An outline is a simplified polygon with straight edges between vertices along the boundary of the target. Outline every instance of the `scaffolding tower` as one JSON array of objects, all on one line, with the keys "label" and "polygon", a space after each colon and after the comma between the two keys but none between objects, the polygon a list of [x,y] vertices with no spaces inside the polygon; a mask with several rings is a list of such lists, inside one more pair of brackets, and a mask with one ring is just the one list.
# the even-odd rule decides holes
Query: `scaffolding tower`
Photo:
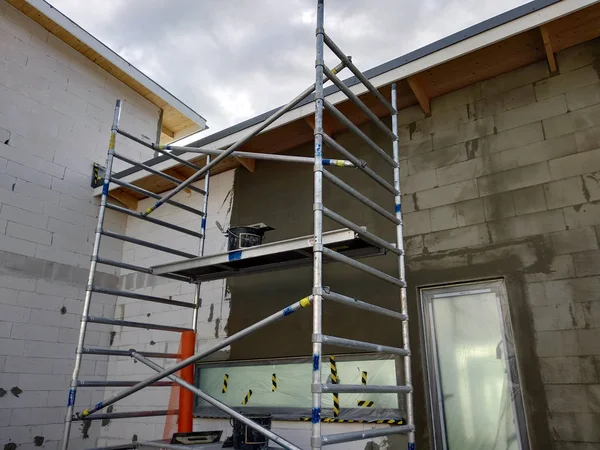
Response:
[{"label": "scaffolding tower", "polygon": [[[100,206],[72,379],[70,386],[62,449],[67,450],[72,421],[130,417],[145,417],[171,414],[172,410],[103,413],[99,411],[146,387],[177,384],[286,449],[296,450],[300,448],[272,431],[265,428],[179,377],[175,373],[228,346],[234,342],[300,309],[312,306],[313,314],[312,350],[312,415],[311,450],[329,445],[396,434],[408,434],[408,450],[415,449],[414,420],[402,226],[396,85],[392,84],[390,101],[380,93],[324,31],[324,0],[317,0],[315,83],[226,150],[150,144],[120,128],[121,101],[117,101],[108,149]],[[227,157],[259,159],[313,165],[314,192],[312,245],[303,237],[208,256],[204,255],[210,170]],[[150,358],[179,358],[177,354],[92,347],[85,346],[86,327],[88,323],[179,332],[196,331],[200,298],[200,282],[309,264],[313,264],[313,285],[310,295],[232,335],[207,350],[193,355],[165,369]],[[404,395],[405,424],[362,431],[322,435],[321,397],[330,393],[392,393]],[[322,382],[322,344],[327,344],[372,352],[400,355],[404,361],[404,380],[402,385],[348,385]],[[313,93],[315,102],[314,157],[276,155],[237,151],[246,143]],[[322,300],[335,302],[401,320],[403,345],[399,348],[322,334]],[[107,294],[193,309],[192,323],[189,328],[89,316],[93,293]],[[340,262],[399,287],[400,311],[395,311],[337,293],[322,283],[324,262]],[[196,285],[194,302],[182,302],[126,291],[104,288],[94,283],[98,263],[146,274],[192,283]],[[198,256],[136,238],[111,232],[103,228],[106,208],[200,239]],[[391,243],[343,217],[323,204],[323,178],[344,191],[396,226],[396,243]],[[156,371],[155,375],[138,382],[103,381],[81,381],[79,374],[82,359],[86,354],[130,357]],[[387,162],[393,173],[393,185],[323,131],[323,115],[324,109],[353,132],[372,150]],[[147,268],[99,257],[102,235],[185,258],[180,261]],[[115,144],[117,133],[196,171],[184,182],[116,152]],[[323,87],[328,80],[338,87],[391,141],[391,155],[366,135],[336,107],[324,98]],[[348,167],[361,171],[386,190],[394,199],[393,214],[327,170],[326,166]],[[112,172],[114,158],[163,178],[177,186],[168,193],[161,196],[124,181]],[[389,110],[392,126],[391,131],[336,75],[346,67]],[[107,202],[111,182],[157,200],[145,212],[138,212]],[[81,412],[74,411],[77,387],[120,386],[126,389]],[[152,212],[166,203],[201,217],[200,232],[151,217]],[[388,274],[356,260],[360,257],[388,252],[398,256],[398,277]],[[187,187],[205,196],[200,211],[172,198]],[[180,445],[140,440],[127,445],[108,447],[114,450],[122,450],[144,446],[182,450]],[[324,63],[325,45],[339,58],[340,64],[330,70]],[[182,152],[208,155],[202,167],[181,157]],[[346,228],[330,232],[323,232],[323,216]],[[344,159],[323,159],[323,145],[338,152]],[[203,177],[205,181],[203,190],[191,184]],[[160,381],[167,378],[172,382]]]}]

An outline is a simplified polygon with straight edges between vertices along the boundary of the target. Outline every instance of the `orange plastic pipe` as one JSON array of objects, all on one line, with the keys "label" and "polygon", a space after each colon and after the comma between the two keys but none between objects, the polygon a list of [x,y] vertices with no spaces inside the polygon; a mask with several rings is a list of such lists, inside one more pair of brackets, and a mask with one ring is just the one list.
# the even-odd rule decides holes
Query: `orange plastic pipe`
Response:
[{"label": "orange plastic pipe", "polygon": [[[186,389],[179,389],[179,396],[178,432],[193,432],[193,416],[194,394]],[[196,333],[192,331],[184,331],[181,337],[181,360],[185,359],[193,355],[195,350]],[[194,385],[194,363],[180,370],[179,376],[184,380]]]}]

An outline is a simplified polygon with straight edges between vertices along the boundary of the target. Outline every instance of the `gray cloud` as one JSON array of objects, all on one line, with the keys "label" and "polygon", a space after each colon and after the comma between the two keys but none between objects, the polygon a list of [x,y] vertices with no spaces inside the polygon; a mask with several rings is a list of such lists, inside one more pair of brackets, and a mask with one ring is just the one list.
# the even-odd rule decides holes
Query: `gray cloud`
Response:
[{"label": "gray cloud", "polygon": [[[314,54],[315,0],[49,0],[50,3],[201,114],[207,119],[212,133],[287,102],[313,80]],[[344,51],[352,55],[357,66],[365,70],[524,3],[522,0],[391,0],[326,0],[326,30]],[[334,66],[334,58],[328,54],[327,62]]]}]

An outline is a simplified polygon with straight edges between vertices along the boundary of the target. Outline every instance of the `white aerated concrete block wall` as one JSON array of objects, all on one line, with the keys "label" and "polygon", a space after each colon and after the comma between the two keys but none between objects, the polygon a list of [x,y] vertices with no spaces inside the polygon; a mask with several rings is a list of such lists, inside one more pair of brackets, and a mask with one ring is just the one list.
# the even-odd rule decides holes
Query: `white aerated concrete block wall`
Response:
[{"label": "white aerated concrete block wall", "polygon": [[[135,134],[155,138],[160,110],[4,1],[0,0],[0,446],[15,444],[24,450],[40,444],[46,450],[57,449],[61,436],[67,400],[67,395],[98,212],[98,199],[93,197],[90,185],[93,161],[104,164],[116,98],[124,99],[123,127]],[[71,434],[73,448],[95,447],[99,426],[98,422],[89,428],[76,423]],[[106,377],[107,357],[85,358],[81,371],[82,378],[101,381]],[[115,297],[96,295],[91,306],[91,315],[114,317]],[[108,346],[110,338],[110,327],[97,327],[88,332],[86,345]],[[80,389],[77,396],[77,408],[82,409],[100,400],[103,390]],[[118,150],[137,160],[149,159],[153,154],[118,139]],[[116,287],[117,280],[115,268],[101,267],[97,279],[100,284]],[[124,232],[126,219],[108,211],[106,217],[106,227],[117,232]],[[122,243],[106,239],[102,249],[105,256],[120,259],[122,252]]]},{"label": "white aerated concrete block wall", "polygon": [[[201,305],[198,318],[197,350],[206,349],[227,336],[226,327],[229,316],[229,301],[224,280],[202,283],[201,290]],[[216,226],[216,221],[228,228],[233,198],[234,170],[210,177],[205,255],[226,251],[226,239]],[[192,309],[119,297],[115,311],[115,318],[148,323],[157,323],[190,328],[192,324]],[[115,327],[112,348],[160,352],[177,353],[180,345],[180,333],[132,328]],[[138,293],[169,299],[194,303],[194,285],[123,271],[119,287]],[[135,433],[142,439],[162,438],[165,426],[165,417],[114,420],[102,429],[100,443],[109,445],[116,442],[129,441]],[[161,245],[193,254],[198,254],[200,239],[131,218],[127,222],[126,234]],[[114,407],[114,411],[165,409],[169,406],[170,387],[150,387],[119,402]],[[126,243],[123,250],[123,262],[148,267],[185,258]],[[134,363],[128,356],[110,359],[108,370],[110,380],[142,380],[155,372],[138,363]],[[152,217],[192,230],[199,232],[201,224],[200,217],[166,203],[153,213]],[[203,197],[200,193],[182,191],[173,199],[188,206],[201,210]],[[138,208],[141,212],[153,203],[153,198],[139,202]],[[158,364],[165,366],[175,364],[173,359],[157,359]],[[120,389],[106,389],[106,397]],[[193,185],[204,189],[204,180]]]}]

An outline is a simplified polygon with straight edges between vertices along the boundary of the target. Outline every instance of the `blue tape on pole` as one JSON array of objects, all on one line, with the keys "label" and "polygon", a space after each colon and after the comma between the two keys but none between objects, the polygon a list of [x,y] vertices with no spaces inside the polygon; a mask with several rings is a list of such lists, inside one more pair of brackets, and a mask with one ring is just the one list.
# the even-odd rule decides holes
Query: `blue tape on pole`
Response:
[{"label": "blue tape on pole", "polygon": [[235,252],[230,252],[228,255],[228,260],[231,261],[240,260],[242,257],[242,251],[233,251]]},{"label": "blue tape on pole", "polygon": [[107,182],[106,181],[103,185],[102,191],[102,195],[108,195],[109,189],[109,183]]},{"label": "blue tape on pole", "polygon": [[283,315],[286,316],[287,316],[295,312],[290,305],[283,310]]},{"label": "blue tape on pole", "polygon": [[408,450],[415,450],[416,446],[415,448],[415,443],[408,443]]},{"label": "blue tape on pole", "polygon": [[320,423],[321,416],[321,412],[320,408],[313,408],[312,411],[312,423],[317,424],[315,423]]},{"label": "blue tape on pole", "polygon": [[323,165],[332,165],[331,162],[331,160],[329,159],[323,159],[323,161],[322,159]]},{"label": "blue tape on pole", "polygon": [[204,230],[206,229],[206,217],[203,217],[201,221],[201,229]]},{"label": "blue tape on pole", "polygon": [[313,370],[316,371],[318,370],[319,366],[319,355],[315,355],[317,354],[313,355]]},{"label": "blue tape on pole", "polygon": [[317,156],[321,156],[322,154],[321,144],[317,144],[315,147],[315,155]]},{"label": "blue tape on pole", "polygon": [[401,211],[401,204],[396,204],[395,207],[395,211],[396,213],[400,213]]},{"label": "blue tape on pole", "polygon": [[101,409],[103,405],[103,404],[104,403],[100,402],[96,404],[95,408],[97,409]]},{"label": "blue tape on pole", "polygon": [[68,405],[66,406],[71,406],[75,404],[76,392],[76,390],[74,389],[70,389],[68,395]]}]

